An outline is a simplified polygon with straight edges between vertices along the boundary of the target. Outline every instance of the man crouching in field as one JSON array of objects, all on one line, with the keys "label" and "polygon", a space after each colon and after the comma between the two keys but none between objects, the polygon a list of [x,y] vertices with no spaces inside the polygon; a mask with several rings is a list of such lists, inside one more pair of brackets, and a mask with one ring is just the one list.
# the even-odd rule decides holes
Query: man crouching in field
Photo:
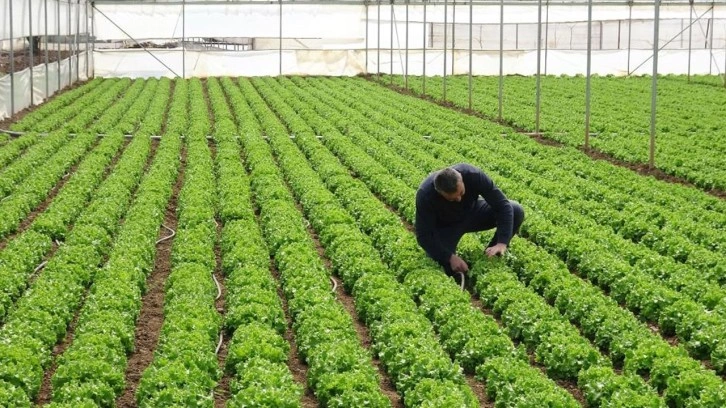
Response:
[{"label": "man crouching in field", "polygon": [[490,257],[503,254],[507,249],[513,234],[517,233],[524,219],[524,211],[520,204],[507,198],[487,174],[472,165],[461,163],[432,173],[421,183],[416,195],[416,213],[415,226],[418,243],[430,257],[443,266],[448,275],[453,276],[454,272],[466,273],[469,269],[467,263],[456,254],[456,248],[464,233],[487,230],[496,228],[495,233],[484,252]]}]

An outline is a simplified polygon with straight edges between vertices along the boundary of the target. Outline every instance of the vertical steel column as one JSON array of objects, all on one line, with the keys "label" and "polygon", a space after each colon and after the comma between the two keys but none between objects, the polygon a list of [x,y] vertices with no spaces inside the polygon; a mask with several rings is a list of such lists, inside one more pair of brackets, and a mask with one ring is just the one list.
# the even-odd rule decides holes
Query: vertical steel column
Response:
[{"label": "vertical steel column", "polygon": [[519,41],[519,23],[515,23],[515,50],[517,50],[520,48],[518,47]]},{"label": "vertical steel column", "polygon": [[472,95],[472,82],[473,60],[473,0],[469,0],[469,17],[470,15],[469,24],[469,67],[468,71],[469,73],[468,77],[469,95],[469,108],[471,111],[473,106]]},{"label": "vertical steel column", "polygon": [[447,36],[448,32],[447,28],[448,22],[447,18],[448,6],[448,0],[444,0],[444,43],[443,41],[444,46],[443,53],[443,84],[442,82],[443,88],[443,100],[446,101],[446,94],[447,64],[447,43],[448,39]]},{"label": "vertical steel column", "polygon": [[185,10],[186,0],[182,0],[182,67],[183,65],[182,74],[182,78],[185,79],[186,77],[186,57],[185,52],[186,48],[185,44],[186,40],[185,31],[186,26],[185,25]]},{"label": "vertical steel column", "polygon": [[406,12],[405,35],[405,62],[404,75],[405,89],[408,89],[408,77],[409,55],[409,4],[410,0],[406,0],[405,7]]},{"label": "vertical steel column", "polygon": [[541,87],[541,51],[542,29],[542,0],[538,0],[538,19],[537,52],[537,63],[536,86],[536,94],[535,131],[536,135],[540,133],[540,129]]},{"label": "vertical steel column", "polygon": [[631,49],[632,27],[632,14],[633,2],[632,0],[628,2],[629,7],[628,30],[628,40],[627,63],[627,70],[628,76],[630,75],[630,71]]},{"label": "vertical steel column", "polygon": [[283,6],[282,4],[282,0],[279,0],[279,76],[282,76],[282,55],[283,27],[283,23],[282,10]]},{"label": "vertical steel column", "polygon": [[68,0],[68,32],[67,39],[66,43],[68,47],[69,74],[69,85],[73,84],[73,78],[72,74],[73,70],[72,45],[71,39],[72,33],[71,7],[71,0]]},{"label": "vertical steel column", "polygon": [[392,84],[393,82],[393,48],[394,26],[394,0],[390,0],[390,40],[389,59],[390,67],[389,72],[390,70],[389,83]]},{"label": "vertical steel column", "polygon": [[77,83],[80,79],[79,68],[79,43],[78,39],[80,31],[80,0],[77,0],[76,11],[76,29],[74,41],[76,64],[76,79]]},{"label": "vertical steel column", "polygon": [[45,48],[44,52],[45,68],[45,85],[46,91],[45,93],[47,99],[50,95],[49,86],[49,65],[48,42],[48,14],[47,1],[49,0],[44,0],[44,20],[45,28],[44,32],[45,38]]},{"label": "vertical steel column", "polygon": [[712,68],[713,64],[712,63],[714,59],[713,54],[713,34],[715,30],[714,10],[715,6],[713,5],[712,4],[711,11],[711,20],[709,37],[709,49],[710,51],[709,56],[710,54],[709,63],[709,73],[711,76],[712,72]]},{"label": "vertical steel column", "polygon": [[456,17],[456,0],[453,1],[452,22],[452,54],[451,75],[455,75],[455,37],[456,31],[455,33]]},{"label": "vertical steel column", "polygon": [[499,38],[500,42],[499,53],[499,79],[498,102],[498,117],[499,121],[502,121],[503,99],[503,49],[504,13],[504,0],[500,0],[500,32]]},{"label": "vertical steel column", "polygon": [[57,74],[58,84],[57,90],[59,91],[61,88],[61,52],[60,45],[61,27],[60,22],[61,24],[60,13],[61,15],[60,6],[60,0],[56,0],[57,18],[57,35],[56,40],[58,76]]},{"label": "vertical steel column", "polygon": [[10,97],[11,107],[11,116],[15,115],[14,90],[15,89],[14,78],[15,65],[14,62],[14,36],[13,13],[13,4],[12,0],[8,1],[9,7],[10,31],[10,77],[11,93]]},{"label": "vertical steel column", "polygon": [[426,28],[427,24],[426,20],[427,14],[427,7],[426,0],[424,0],[423,7],[423,46],[422,50],[423,54],[422,56],[423,60],[422,69],[423,67],[422,74],[422,94],[425,95],[426,93],[426,51],[427,43]]},{"label": "vertical steel column", "polygon": [[88,16],[89,12],[88,4],[87,0],[85,2],[85,30],[86,42],[85,47],[86,57],[85,55],[86,63],[86,78],[89,79],[90,77],[90,68],[89,59],[90,59],[89,55],[90,51],[89,50],[90,46],[89,45],[90,39],[89,24],[89,20]]},{"label": "vertical steel column", "polygon": [[365,14],[366,12],[365,21],[365,64],[364,73],[367,74],[369,73],[368,67],[369,61],[369,5],[368,0],[366,0],[365,5]]},{"label": "vertical steel column", "polygon": [[688,58],[687,79],[690,83],[691,69],[691,64],[692,42],[692,30],[693,20],[692,22],[693,16],[693,0],[690,0],[689,15],[689,24],[688,31],[689,29],[688,38]]},{"label": "vertical steel column", "polygon": [[380,39],[381,29],[380,25],[381,21],[381,0],[377,0],[377,63],[376,76],[378,80],[380,77],[380,55],[381,41]]},{"label": "vertical steel column", "polygon": [[546,7],[545,28],[544,61],[544,73],[545,77],[547,75],[548,57],[548,48],[549,18],[549,0],[547,0]]},{"label": "vertical steel column", "polygon": [[[94,42],[91,45],[91,52],[95,51],[95,11],[93,3],[91,3],[90,8],[91,16],[90,14],[91,24],[90,33],[92,38],[94,38]],[[94,56],[91,53],[90,61],[95,62]],[[94,78],[95,76],[95,64],[94,66]]]},{"label": "vertical steel column", "polygon": [[34,105],[34,86],[33,69],[35,64],[34,57],[34,52],[35,42],[33,34],[33,27],[32,22],[33,18],[32,11],[32,0],[28,0],[28,12],[29,32],[30,36],[29,37],[30,61],[29,65],[30,69],[29,71],[30,75],[30,102],[31,106]]},{"label": "vertical steel column", "polygon": [[591,106],[591,64],[592,42],[592,0],[588,0],[588,13],[587,36],[587,66],[586,71],[586,96],[585,105],[586,109],[585,116],[585,141],[584,145],[585,149],[589,149],[590,128]]},{"label": "vertical steel column", "polygon": [[650,146],[649,165],[652,169],[654,166],[655,143],[656,121],[656,115],[657,81],[658,63],[659,41],[659,24],[660,0],[655,0],[654,4],[655,8],[654,25],[653,54],[652,90],[651,95],[651,112],[650,135]]}]

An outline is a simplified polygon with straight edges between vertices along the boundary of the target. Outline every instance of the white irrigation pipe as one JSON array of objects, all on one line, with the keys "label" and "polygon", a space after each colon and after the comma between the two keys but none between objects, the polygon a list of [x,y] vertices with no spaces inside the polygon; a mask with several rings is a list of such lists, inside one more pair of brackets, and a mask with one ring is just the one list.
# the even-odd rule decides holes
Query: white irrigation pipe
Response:
[{"label": "white irrigation pipe", "polygon": [[222,332],[220,332],[220,335],[218,344],[215,351],[215,354],[218,354],[223,342],[224,337]]},{"label": "white irrigation pipe", "polygon": [[462,272],[457,272],[460,274],[461,278],[461,290],[464,291],[465,289],[465,274]]},{"label": "white irrigation pipe", "polygon": [[62,244],[60,241],[56,239],[55,242],[57,246],[61,246]]},{"label": "white irrigation pipe", "polygon": [[44,261],[34,269],[34,273],[36,273],[42,269],[47,263],[49,261],[45,260],[47,261]]},{"label": "white irrigation pipe", "polygon": [[216,297],[215,300],[217,300],[221,297],[222,293],[221,287],[215,275],[212,272],[212,277],[217,287],[217,292],[218,292]]},{"label": "white irrigation pipe", "polygon": [[157,240],[155,244],[159,244],[159,243],[171,238],[175,236],[175,231],[172,229],[163,224],[162,223],[162,227],[166,228],[167,230],[171,231],[171,235],[165,237],[158,240]]},{"label": "white irrigation pipe", "polygon": [[332,292],[336,292],[337,288],[337,284],[338,286],[336,279],[331,276],[330,279],[333,285]]}]

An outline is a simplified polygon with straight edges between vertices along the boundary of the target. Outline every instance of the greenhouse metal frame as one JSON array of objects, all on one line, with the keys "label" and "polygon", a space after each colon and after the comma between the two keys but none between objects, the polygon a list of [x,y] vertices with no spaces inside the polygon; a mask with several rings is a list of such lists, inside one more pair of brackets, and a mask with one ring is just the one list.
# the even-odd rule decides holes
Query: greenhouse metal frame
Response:
[{"label": "greenhouse metal frame", "polygon": [[[698,72],[705,73],[703,58],[708,60],[708,74],[722,74],[726,83],[726,2],[629,2],[486,1],[332,1],[151,1],[25,0],[20,7],[11,0],[0,0],[2,7],[2,45],[9,44],[10,71],[0,82],[0,116],[7,117],[44,100],[67,85],[98,75],[95,59],[121,51],[100,49],[103,42],[123,42],[154,61],[160,70],[136,76],[205,76],[196,71],[199,59],[189,68],[187,62],[192,45],[196,54],[212,55],[218,51],[217,45],[191,39],[232,36],[199,33],[206,28],[189,29],[202,14],[200,6],[207,9],[251,8],[253,17],[264,14],[269,26],[255,28],[266,35],[258,37],[268,44],[257,53],[265,53],[263,68],[259,75],[320,74],[316,69],[306,72],[298,66],[285,67],[286,53],[309,54],[309,66],[313,66],[326,49],[332,49],[354,63],[330,74],[337,75],[373,74],[403,74],[407,88],[409,75],[422,75],[424,91],[426,76],[437,75],[443,78],[443,97],[446,101],[446,76],[465,74],[469,76],[469,108],[472,108],[472,75],[482,75],[481,67],[487,65],[487,75],[499,75],[499,120],[502,116],[504,75],[519,73],[507,66],[505,56],[526,53],[531,59],[514,60],[520,67],[536,60],[536,69],[528,72],[537,78],[535,95],[536,117],[535,135],[540,133],[541,75],[554,74],[552,53],[570,53],[573,61],[585,57],[587,64],[565,74],[585,74],[587,81],[585,96],[586,112],[584,135],[585,147],[589,146],[590,101],[591,97],[590,78],[593,74],[593,55],[599,51],[617,53],[626,59],[625,67],[615,68],[620,75],[652,75],[650,165],[654,160],[657,77],[662,50],[676,49],[681,58],[687,55],[684,73],[691,77],[694,53],[701,55]],[[311,29],[300,25],[293,17],[300,10],[303,17],[316,17],[313,11],[330,7],[353,12],[347,23],[363,16],[363,41],[330,45],[333,39],[310,38]],[[172,35],[161,39],[179,41],[172,50],[155,48],[142,33],[145,27],[128,27],[127,8],[151,10],[152,17],[173,10],[177,20]],[[15,45],[22,38],[30,43],[30,60],[34,58],[33,40],[44,38],[44,64],[14,73]],[[634,56],[633,24],[650,27],[650,39],[641,34],[637,41],[652,45],[645,53],[642,44]],[[606,30],[617,26],[617,46],[605,45]],[[529,11],[528,16],[514,19],[504,12],[511,9]],[[577,41],[583,39],[574,32],[586,25],[585,50]],[[669,21],[668,37],[660,38],[662,21]],[[569,49],[562,45],[562,38],[569,23]],[[61,48],[67,49],[71,55],[61,62]],[[618,9],[618,19],[610,17],[609,9]],[[514,32],[514,47],[504,29]],[[56,51],[58,60],[50,63],[49,54]],[[111,38],[104,37],[113,29],[120,33]],[[662,8],[667,8],[670,14],[663,20]],[[577,15],[587,9],[586,20]],[[593,13],[595,6],[606,15]],[[227,27],[227,34],[234,32],[235,27]],[[474,26],[479,29],[478,38],[474,34]],[[568,21],[567,12],[576,17]],[[693,43],[694,33],[700,42]],[[336,27],[340,33],[346,27]]]}]

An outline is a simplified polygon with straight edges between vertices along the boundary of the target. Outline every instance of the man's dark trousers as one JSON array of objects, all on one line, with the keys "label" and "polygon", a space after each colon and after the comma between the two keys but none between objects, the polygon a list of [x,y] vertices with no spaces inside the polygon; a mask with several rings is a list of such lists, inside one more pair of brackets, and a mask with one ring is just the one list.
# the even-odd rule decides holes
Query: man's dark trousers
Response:
[{"label": "man's dark trousers", "polygon": [[[440,241],[445,248],[455,254],[459,242],[465,233],[482,231],[496,228],[496,215],[494,211],[483,199],[479,199],[472,210],[467,214],[463,220],[456,224],[438,228],[437,231]],[[517,202],[512,200],[508,200],[512,206],[513,210],[513,233],[517,234],[524,219],[524,211],[521,205]],[[448,261],[442,265],[448,275],[454,276]],[[498,243],[496,232],[486,247],[490,247]]]}]

